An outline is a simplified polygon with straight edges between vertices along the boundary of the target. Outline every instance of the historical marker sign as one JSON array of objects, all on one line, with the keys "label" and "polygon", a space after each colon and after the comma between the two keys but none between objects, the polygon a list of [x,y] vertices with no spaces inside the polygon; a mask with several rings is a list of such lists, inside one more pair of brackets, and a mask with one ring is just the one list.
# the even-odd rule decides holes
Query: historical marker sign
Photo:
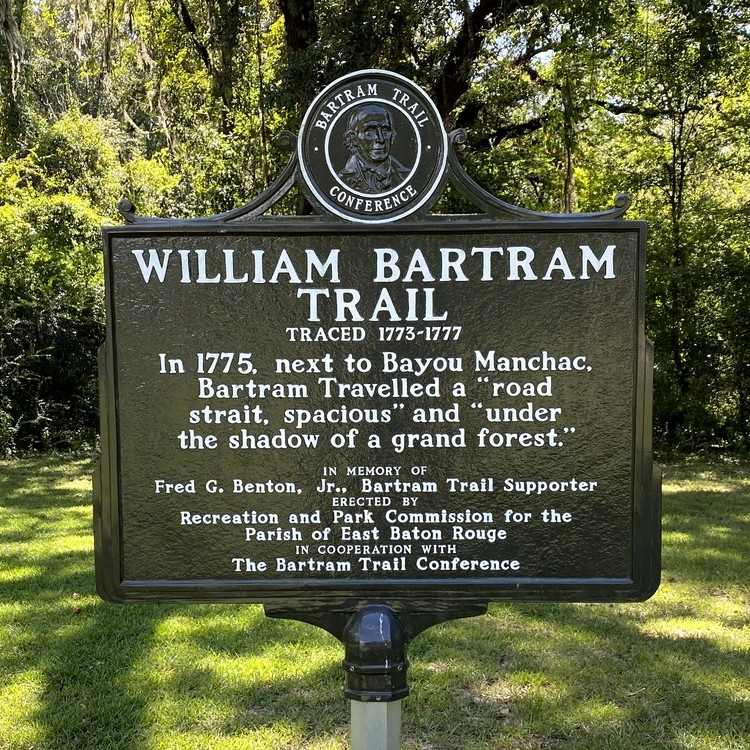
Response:
[{"label": "historical marker sign", "polygon": [[436,603],[511,599],[618,600],[648,598],[657,587],[659,575],[659,507],[650,449],[650,349],[644,335],[644,224],[604,218],[513,220],[430,217],[425,214],[445,171],[446,138],[428,99],[392,75],[369,72],[334,83],[311,107],[298,146],[308,196],[328,219],[179,222],[144,222],[105,229],[108,336],[102,364],[103,462],[97,507],[97,581],[102,596],[115,601],[170,600],[344,603],[370,601]]}]

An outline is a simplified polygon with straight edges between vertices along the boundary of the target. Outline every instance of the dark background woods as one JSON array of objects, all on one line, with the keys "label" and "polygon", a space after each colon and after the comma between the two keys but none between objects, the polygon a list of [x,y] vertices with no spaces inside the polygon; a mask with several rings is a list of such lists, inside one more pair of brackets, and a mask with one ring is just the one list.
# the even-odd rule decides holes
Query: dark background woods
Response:
[{"label": "dark background woods", "polygon": [[[750,101],[748,95],[750,7],[743,3],[696,0],[573,0],[479,0],[474,2],[255,0],[0,0],[0,417],[0,453],[93,445],[97,422],[96,351],[103,334],[99,227],[118,220],[114,209],[123,195],[132,200],[141,214],[192,216],[222,212],[250,200],[271,182],[288,156],[273,140],[282,129],[296,130],[307,105],[324,84],[354,69],[380,67],[406,75],[430,92],[450,128],[465,127],[470,133],[462,158],[475,180],[509,202],[544,211],[587,211],[611,207],[616,192],[627,191],[634,200],[628,216],[650,222],[647,326],[656,347],[655,434],[661,451],[746,450],[750,444],[750,210]],[[460,207],[449,194],[441,208]]]}]

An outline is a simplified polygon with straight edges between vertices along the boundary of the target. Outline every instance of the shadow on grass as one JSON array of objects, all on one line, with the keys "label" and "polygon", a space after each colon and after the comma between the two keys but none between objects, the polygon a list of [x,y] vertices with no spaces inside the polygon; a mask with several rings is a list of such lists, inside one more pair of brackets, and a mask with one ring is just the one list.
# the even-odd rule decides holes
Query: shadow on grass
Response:
[{"label": "shadow on grass", "polygon": [[[267,729],[272,731],[284,726],[299,741],[311,742],[334,736],[343,736],[348,730],[348,707],[342,693],[343,675],[337,643],[331,650],[327,635],[310,626],[286,621],[267,621],[260,608],[253,607],[232,617],[233,623],[217,640],[211,631],[186,639],[194,660],[183,659],[174,665],[164,685],[172,699],[184,704],[192,698],[195,702],[193,708],[185,713],[175,731],[211,733],[219,748],[221,739]],[[217,651],[227,671],[223,673],[217,665]],[[322,645],[324,656],[312,654]],[[298,747],[291,739],[289,747]],[[238,623],[246,623],[245,627],[237,628]]]},{"label": "shadow on grass", "polygon": [[411,649],[413,693],[405,711],[405,732],[419,748],[417,738],[432,750],[490,748],[519,750],[564,747],[570,750],[738,750],[750,747],[750,669],[747,646],[719,644],[698,636],[646,633],[636,611],[633,615],[599,605],[563,605],[497,605],[483,621],[455,623],[419,637]]},{"label": "shadow on grass", "polygon": [[35,741],[27,746],[52,749],[136,747],[138,721],[134,721],[142,709],[139,699],[123,690],[120,681],[153,631],[157,613],[136,622],[131,618],[115,618],[103,608],[84,603],[94,588],[90,546],[91,527],[90,494],[82,480],[90,465],[49,458],[3,464],[0,470],[0,504],[4,518],[0,534],[6,573],[0,595],[3,625],[10,635],[10,647],[0,650],[0,673],[11,679],[23,675],[34,683],[34,705],[26,707],[25,716]]},{"label": "shadow on grass", "polygon": [[668,499],[663,518],[663,529],[665,537],[665,554],[664,565],[669,576],[697,584],[711,584],[718,588],[729,582],[747,582],[750,574],[750,492],[747,487],[737,486],[728,492],[688,491],[674,494]]},{"label": "shadow on grass", "polygon": [[[429,629],[409,646],[411,695],[404,705],[404,747],[413,750],[731,750],[750,747],[750,632],[747,627],[750,571],[747,492],[740,484],[726,492],[685,489],[665,495],[665,586],[650,603],[626,605],[494,605],[489,615]],[[90,524],[90,495],[73,481],[85,468],[35,462],[12,467],[11,475],[0,464],[0,533],[6,577],[0,591],[0,624],[9,637],[0,651],[0,681],[26,676],[37,684],[25,721],[36,729],[25,739],[0,739],[12,750],[152,750],[180,737],[180,747],[222,747],[267,729],[275,738],[268,746],[298,749],[328,738],[344,747],[349,715],[342,693],[341,647],[326,634],[305,624],[264,618],[259,606],[218,606],[109,605],[95,600]],[[279,736],[279,727],[289,728],[288,745]]]},{"label": "shadow on grass", "polygon": [[[95,598],[88,463],[73,466],[62,460],[41,459],[0,464],[0,544],[3,550],[3,573],[0,577],[0,627],[9,637],[0,650],[0,682],[28,685],[28,705],[13,705],[12,710],[26,726],[16,736],[0,737],[0,748],[58,750],[138,750],[153,747],[154,737],[162,733],[209,732],[220,744],[222,735],[237,735],[285,723],[295,733],[312,738],[339,733],[347,726],[340,662],[332,660],[304,671],[304,682],[293,675],[282,679],[269,666],[262,675],[248,670],[234,674],[233,663],[262,658],[272,663],[279,650],[293,651],[289,639],[325,645],[328,636],[300,623],[266,620],[259,606],[159,605],[110,605]],[[190,622],[189,632],[170,635],[170,623]]]},{"label": "shadow on grass", "polygon": [[[426,632],[410,648],[419,684],[413,695],[415,722],[409,730],[412,737],[441,737],[429,750],[452,750],[456,747],[501,749],[636,750],[745,750],[750,747],[750,538],[750,495],[746,482],[717,492],[687,488],[665,495],[664,524],[665,538],[663,587],[650,602],[638,604],[545,604],[493,605],[487,618],[457,622]],[[464,735],[481,738],[461,744]],[[435,692],[436,672],[443,690]]]}]

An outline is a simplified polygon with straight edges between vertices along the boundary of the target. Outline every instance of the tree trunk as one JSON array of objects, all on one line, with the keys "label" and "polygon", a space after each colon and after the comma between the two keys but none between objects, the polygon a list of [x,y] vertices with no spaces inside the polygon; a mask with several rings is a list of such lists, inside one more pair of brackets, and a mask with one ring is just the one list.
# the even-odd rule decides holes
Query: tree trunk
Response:
[{"label": "tree trunk", "polygon": [[0,0],[0,113],[2,133],[2,153],[5,157],[14,150],[21,132],[21,113],[18,98],[18,86],[20,79],[23,51],[23,44],[20,31],[20,21],[23,10],[23,2],[20,0],[14,4],[11,0]]}]

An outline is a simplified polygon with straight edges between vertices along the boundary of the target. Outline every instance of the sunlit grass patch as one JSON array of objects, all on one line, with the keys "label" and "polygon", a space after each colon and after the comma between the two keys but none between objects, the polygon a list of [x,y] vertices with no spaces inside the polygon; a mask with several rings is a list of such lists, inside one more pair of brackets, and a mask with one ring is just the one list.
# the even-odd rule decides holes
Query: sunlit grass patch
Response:
[{"label": "sunlit grass patch", "polygon": [[[0,463],[0,750],[348,750],[349,708],[343,696],[342,646],[327,633],[303,623],[267,618],[256,605],[110,605],[99,600],[94,591],[89,462],[44,458]],[[409,645],[411,694],[403,705],[403,749],[414,750],[749,750],[750,741],[750,473],[746,464],[667,466],[664,493],[663,585],[653,599],[641,604],[494,604],[485,616],[446,623],[426,631]]]},{"label": "sunlit grass patch", "polygon": [[43,699],[43,676],[39,669],[29,669],[22,672],[4,675],[4,684],[0,685],[0,748],[4,748],[4,738],[15,737],[16,746],[32,748],[40,746],[45,735],[45,727],[34,719],[35,706]]}]

